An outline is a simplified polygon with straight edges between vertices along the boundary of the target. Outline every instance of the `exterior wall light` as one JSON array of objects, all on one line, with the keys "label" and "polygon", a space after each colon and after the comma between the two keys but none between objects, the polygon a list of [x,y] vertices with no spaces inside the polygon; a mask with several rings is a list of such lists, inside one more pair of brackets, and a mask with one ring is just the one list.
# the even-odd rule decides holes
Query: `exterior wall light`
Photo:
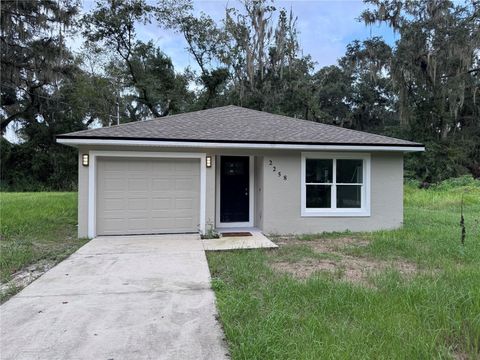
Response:
[{"label": "exterior wall light", "polygon": [[211,168],[212,166],[212,156],[208,155],[207,157],[206,155],[206,166],[207,168]]},{"label": "exterior wall light", "polygon": [[88,166],[89,164],[89,155],[87,154],[82,154],[82,165],[84,166]]}]

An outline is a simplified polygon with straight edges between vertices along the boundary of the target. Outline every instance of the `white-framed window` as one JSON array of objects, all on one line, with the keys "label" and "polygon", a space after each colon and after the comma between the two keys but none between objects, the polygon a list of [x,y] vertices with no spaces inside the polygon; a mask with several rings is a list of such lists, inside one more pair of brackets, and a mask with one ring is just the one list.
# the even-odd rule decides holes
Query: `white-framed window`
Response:
[{"label": "white-framed window", "polygon": [[301,216],[370,216],[370,155],[362,153],[337,154],[327,153],[302,153],[301,162],[301,199],[302,205]]}]

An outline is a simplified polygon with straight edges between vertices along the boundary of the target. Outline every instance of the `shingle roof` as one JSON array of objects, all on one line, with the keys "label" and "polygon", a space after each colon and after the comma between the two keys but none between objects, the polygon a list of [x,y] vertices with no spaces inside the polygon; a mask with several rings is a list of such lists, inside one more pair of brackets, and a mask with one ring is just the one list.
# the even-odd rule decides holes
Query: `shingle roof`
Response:
[{"label": "shingle roof", "polygon": [[394,138],[303,120],[235,106],[225,106],[216,108],[168,116],[145,121],[128,123],[110,127],[92,129],[59,135],[57,138],[147,140],[205,142],[286,144],[350,145],[406,146],[408,147],[421,146],[421,144]]}]

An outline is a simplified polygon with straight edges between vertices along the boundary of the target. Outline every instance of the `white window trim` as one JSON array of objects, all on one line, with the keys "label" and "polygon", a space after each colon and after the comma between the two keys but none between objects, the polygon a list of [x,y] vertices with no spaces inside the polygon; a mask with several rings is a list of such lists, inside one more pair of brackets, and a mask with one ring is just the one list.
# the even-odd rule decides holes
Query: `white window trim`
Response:
[{"label": "white window trim", "polygon": [[[372,214],[370,208],[371,202],[371,194],[370,190],[371,186],[371,158],[369,153],[338,153],[302,152],[301,157],[301,217],[368,217]],[[310,209],[306,207],[306,159],[359,159],[363,160],[363,182],[361,198],[362,207],[357,209],[349,208]],[[332,187],[332,202],[336,197],[336,185]],[[336,170],[335,166],[336,162],[334,161],[333,173],[335,174]]]},{"label": "white window trim", "polygon": [[150,152],[128,151],[89,151],[89,155],[90,163],[88,169],[88,208],[87,233],[89,238],[94,238],[96,235],[96,192],[97,181],[96,177],[97,167],[97,157],[122,157],[127,158],[131,157],[146,158],[184,158],[199,159],[200,173],[200,209],[199,230],[201,234],[205,233],[206,226],[205,222],[206,210],[206,153],[193,153],[171,152]]},{"label": "white window trim", "polygon": [[253,227],[254,223],[254,160],[254,156],[244,155],[224,155],[225,156],[240,156],[249,157],[249,222],[220,222],[220,204],[221,188],[220,183],[221,161],[220,159],[223,155],[217,155],[216,163],[216,215],[216,227],[220,229],[244,227]]}]

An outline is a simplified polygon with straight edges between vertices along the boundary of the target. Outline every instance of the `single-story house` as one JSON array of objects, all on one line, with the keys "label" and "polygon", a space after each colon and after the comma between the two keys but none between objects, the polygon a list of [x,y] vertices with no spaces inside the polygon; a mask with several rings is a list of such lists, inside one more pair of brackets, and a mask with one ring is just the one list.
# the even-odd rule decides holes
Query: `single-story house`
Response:
[{"label": "single-story house", "polygon": [[78,206],[78,237],[92,237],[105,235],[205,232],[211,228],[257,228],[266,233],[288,234],[333,231],[368,231],[400,227],[403,220],[403,153],[425,150],[422,144],[234,106],[226,106],[149,120],[64,134],[57,137],[59,143],[76,147],[79,151]]}]

